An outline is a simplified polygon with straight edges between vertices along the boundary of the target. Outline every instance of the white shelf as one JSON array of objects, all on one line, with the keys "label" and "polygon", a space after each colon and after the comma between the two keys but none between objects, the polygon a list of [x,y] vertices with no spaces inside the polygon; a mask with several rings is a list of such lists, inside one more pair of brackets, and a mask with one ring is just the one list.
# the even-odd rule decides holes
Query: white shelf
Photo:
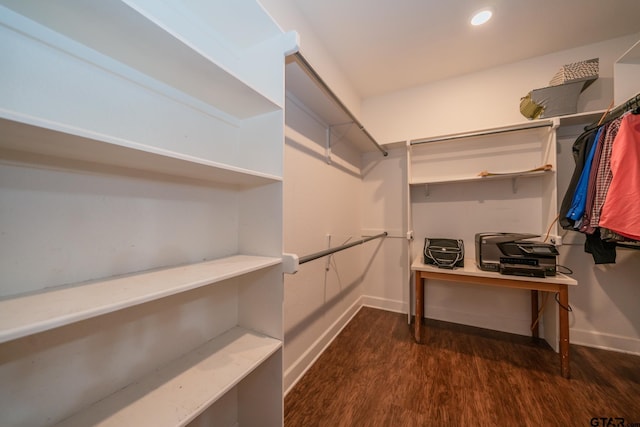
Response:
[{"label": "white shelf", "polygon": [[511,125],[472,131],[459,133],[449,134],[431,137],[411,140],[409,143],[413,146],[418,146],[426,143],[430,144],[444,142],[451,142],[451,141],[490,136],[492,137],[496,135],[513,133],[516,132],[528,132],[532,131],[536,132],[544,128],[556,126],[557,122],[553,119],[543,119],[545,120],[522,122]]},{"label": "white shelf", "polygon": [[360,152],[378,151],[376,144],[367,135],[363,127],[358,123],[354,119],[342,104],[329,89],[323,88],[321,84],[316,82],[316,78],[308,73],[296,59],[292,57],[287,59],[285,76],[286,97],[306,112],[323,126],[331,130],[332,137],[340,141],[346,141],[354,146]]},{"label": "white shelf", "polygon": [[587,125],[598,121],[601,117],[607,110],[598,110],[596,111],[592,111],[580,113],[573,114],[559,117],[559,122],[561,127],[566,126]]},{"label": "white shelf", "polygon": [[109,396],[59,424],[66,427],[79,426],[140,426],[145,425],[157,427],[168,426],[184,426],[205,410],[211,404],[236,385],[283,345],[281,341],[236,327],[186,355],[157,370],[150,375]]},{"label": "white shelf", "polygon": [[[0,49],[4,79],[0,83],[0,159],[13,209],[3,223],[21,243],[18,248],[6,239],[0,245],[18,261],[8,275],[7,291],[0,299],[0,353],[10,355],[10,363],[0,364],[0,378],[20,378],[1,387],[0,413],[7,414],[9,424],[48,425],[54,420],[63,420],[62,425],[132,425],[173,426],[206,420],[271,425],[282,425],[282,166],[284,102],[284,56],[297,49],[297,35],[283,32],[258,1],[159,0],[61,0],[54,2],[0,0]],[[59,280],[48,274],[51,267],[59,272],[58,253],[81,266]],[[76,234],[84,238],[49,239],[47,234],[33,233],[33,223],[63,235]],[[44,202],[53,215],[30,216]],[[180,263],[237,253],[224,258],[186,265]],[[127,230],[146,228],[129,243]],[[147,189],[157,189],[162,199],[149,198]],[[104,206],[93,202],[107,188]],[[188,222],[188,234],[173,225]],[[80,219],[64,216],[73,209]],[[20,185],[24,181],[35,182],[33,188]],[[48,185],[49,176],[61,186]],[[140,189],[129,192],[128,182]],[[127,248],[136,248],[131,258]]]},{"label": "white shelf", "polygon": [[51,288],[38,292],[0,299],[0,343],[14,339],[76,322],[218,282],[281,263],[281,258],[236,255],[216,260],[182,266],[151,271],[68,286]]},{"label": "white shelf", "polygon": [[0,158],[30,163],[52,162],[51,156],[61,160],[56,163],[73,168],[83,168],[76,162],[89,162],[92,170],[98,164],[177,177],[193,179],[211,183],[250,187],[282,181],[281,177],[232,166],[129,141],[27,117],[21,117],[0,110]]},{"label": "white shelf", "polygon": [[520,172],[504,173],[499,175],[481,176],[470,176],[448,177],[437,178],[433,179],[427,178],[414,178],[409,184],[415,186],[420,185],[443,184],[452,183],[477,182],[521,178],[540,177],[552,172],[554,171],[549,171]]},{"label": "white shelf", "polygon": [[[12,26],[44,40],[60,49],[76,55],[82,48],[72,40],[79,40],[86,46],[186,94],[240,119],[251,117],[280,109],[282,101],[268,98],[246,80],[249,73],[244,64],[248,62],[243,56],[250,46],[229,43],[224,33],[217,33],[184,4],[177,2],[152,2],[144,0],[86,1],[61,0],[53,4],[7,0],[1,0],[6,6],[66,37],[55,37],[51,32],[5,10],[3,14],[9,16],[4,25]],[[268,36],[278,37],[280,32],[274,24]],[[135,73],[124,72],[126,77],[137,80]],[[88,53],[82,52],[79,57],[94,60]],[[115,64],[109,64],[112,71],[122,73]],[[232,6],[225,13],[235,14]]]}]

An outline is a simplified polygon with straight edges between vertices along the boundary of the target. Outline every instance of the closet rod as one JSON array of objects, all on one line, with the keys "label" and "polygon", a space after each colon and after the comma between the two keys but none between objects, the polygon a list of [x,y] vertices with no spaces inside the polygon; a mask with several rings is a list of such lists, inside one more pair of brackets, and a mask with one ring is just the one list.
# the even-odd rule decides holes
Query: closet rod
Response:
[{"label": "closet rod", "polygon": [[629,99],[625,102],[607,113],[605,117],[599,121],[590,125],[585,127],[585,131],[589,131],[594,129],[598,127],[602,124],[607,123],[618,117],[627,111],[636,108],[640,108],[640,92],[633,97]]},{"label": "closet rod", "polygon": [[332,99],[349,117],[357,126],[359,129],[375,146],[384,156],[388,156],[388,152],[382,148],[372,136],[339,99],[335,93],[334,93],[320,76],[313,68],[300,52],[294,52],[292,55],[305,70],[320,86]]},{"label": "closet rod", "polygon": [[494,129],[483,130],[472,132],[452,134],[443,136],[414,140],[410,141],[410,145],[416,145],[426,143],[437,142],[464,138],[497,134],[515,131],[532,129],[546,127],[552,127],[554,122],[548,121],[546,122],[540,122],[532,124],[528,124]]},{"label": "closet rod", "polygon": [[302,264],[325,256],[330,255],[336,252],[341,251],[366,242],[379,238],[385,237],[389,234],[387,232],[383,232],[383,233],[373,236],[368,237],[349,243],[336,247],[327,249],[310,255],[304,256],[299,258],[298,264]]}]

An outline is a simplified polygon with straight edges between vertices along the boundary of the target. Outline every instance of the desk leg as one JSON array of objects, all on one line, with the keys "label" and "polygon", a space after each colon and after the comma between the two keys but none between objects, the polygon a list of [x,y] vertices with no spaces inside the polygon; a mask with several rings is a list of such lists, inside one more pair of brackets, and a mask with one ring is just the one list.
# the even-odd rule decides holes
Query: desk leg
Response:
[{"label": "desk leg", "polygon": [[533,338],[539,338],[539,325],[538,321],[539,301],[539,294],[537,290],[531,290],[531,320],[532,330],[531,330]]},{"label": "desk leg", "polygon": [[417,343],[421,343],[421,339],[422,321],[424,306],[424,291],[423,280],[419,271],[415,271],[415,314],[414,333],[414,337]]},{"label": "desk leg", "polygon": [[561,368],[561,373],[564,378],[569,378],[570,376],[569,338],[569,316],[568,309],[569,305],[568,296],[568,290],[567,286],[562,286],[559,292],[559,304],[558,308],[559,312],[559,330],[560,340],[559,344],[560,348]]}]

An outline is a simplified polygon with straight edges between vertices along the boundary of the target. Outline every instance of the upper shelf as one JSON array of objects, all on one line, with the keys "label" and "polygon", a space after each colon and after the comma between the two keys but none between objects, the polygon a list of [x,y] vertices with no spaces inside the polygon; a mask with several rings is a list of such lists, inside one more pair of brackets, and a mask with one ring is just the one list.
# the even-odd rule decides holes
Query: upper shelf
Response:
[{"label": "upper shelf", "polygon": [[[328,128],[341,127],[339,131],[343,139],[350,141],[360,152],[366,152],[378,150],[386,156],[387,152],[378,143],[366,130],[363,126],[339,99],[300,53],[288,56],[286,63],[286,81],[285,85],[288,97],[305,109],[311,110],[312,114]],[[346,132],[347,126],[352,126]]]},{"label": "upper shelf", "polygon": [[528,122],[507,126],[486,129],[468,132],[457,133],[425,138],[416,139],[409,141],[410,145],[416,145],[465,139],[486,136],[501,134],[534,130],[542,128],[553,127],[557,126],[558,121],[550,120],[542,120],[536,121]]},{"label": "upper shelf", "polygon": [[[294,33],[283,34],[255,1],[212,3],[199,0],[167,0],[159,2],[142,0],[86,1],[62,0],[53,4],[48,2],[0,0],[15,10],[0,5],[0,54],[4,59],[0,84],[0,156],[11,161],[43,163],[56,167],[82,167],[98,165],[129,169],[128,174],[155,173],[225,185],[254,186],[281,180],[281,160],[277,150],[269,150],[267,141],[281,140],[280,119],[284,102],[282,68],[285,53],[298,44]],[[215,9],[219,14],[214,19],[245,12],[258,33],[270,39],[260,43],[255,37],[237,35],[224,27],[220,32],[196,17],[193,5]]]},{"label": "upper shelf", "polygon": [[51,329],[133,306],[222,281],[261,269],[280,264],[280,258],[237,255],[211,261],[176,267],[156,270],[91,282],[45,289],[37,292],[0,299],[0,342],[7,341]]},{"label": "upper shelf", "polygon": [[597,121],[606,110],[599,110],[544,119],[527,121],[510,125],[466,132],[415,139],[409,141],[410,145],[418,145],[427,143],[451,141],[477,137],[528,131],[535,131],[536,129],[565,127],[580,125],[587,125]]},{"label": "upper shelf", "polygon": [[[181,2],[174,1],[118,0],[111,1],[93,0],[82,1],[66,0],[51,2],[16,0],[0,0],[0,2],[17,13],[11,13],[7,8],[1,11],[4,26],[25,31],[61,49],[73,52],[79,50],[76,41],[89,48],[239,119],[256,116],[280,108],[284,101],[280,90],[263,83],[264,76],[253,65],[252,57],[261,53],[255,47],[264,48],[258,41],[267,38],[279,39],[281,51],[289,51],[292,47],[285,47],[292,39],[286,38],[262,8],[254,2],[238,1],[215,6],[215,11],[205,14],[201,9],[214,8],[196,0]],[[252,38],[227,25],[216,25],[220,22],[237,22],[228,16],[241,14],[247,22],[245,33],[256,35]],[[217,22],[209,23],[204,18],[209,16]]]},{"label": "upper shelf", "polygon": [[28,117],[32,122],[23,122],[21,117],[2,118],[4,114],[0,110],[0,158],[23,163],[39,163],[78,169],[82,169],[83,165],[90,166],[92,170],[98,170],[97,165],[123,168],[137,175],[142,172],[165,176],[191,179],[211,184],[226,185],[242,188],[253,187],[281,181],[281,177],[275,176],[194,157],[147,145],[132,142],[104,135],[94,134],[85,130],[64,127],[50,123],[43,123]]}]

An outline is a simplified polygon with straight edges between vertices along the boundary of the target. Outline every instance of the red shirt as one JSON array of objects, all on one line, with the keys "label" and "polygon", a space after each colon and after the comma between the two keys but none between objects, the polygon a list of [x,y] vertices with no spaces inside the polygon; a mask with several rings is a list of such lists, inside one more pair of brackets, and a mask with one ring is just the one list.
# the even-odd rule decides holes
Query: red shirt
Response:
[{"label": "red shirt", "polygon": [[599,223],[600,227],[609,229],[619,234],[640,241],[640,114],[628,114],[623,117],[611,151],[611,164],[612,178],[602,210]]}]

